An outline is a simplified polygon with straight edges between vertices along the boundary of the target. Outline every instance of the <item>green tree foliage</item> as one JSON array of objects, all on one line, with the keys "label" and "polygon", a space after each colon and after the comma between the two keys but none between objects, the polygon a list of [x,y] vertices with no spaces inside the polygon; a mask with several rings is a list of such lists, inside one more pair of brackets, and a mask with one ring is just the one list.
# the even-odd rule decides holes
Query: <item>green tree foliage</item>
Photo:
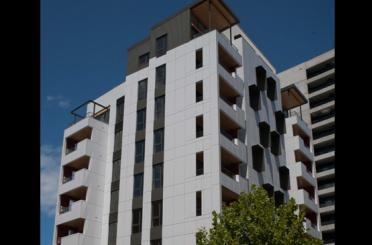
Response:
[{"label": "green tree foliage", "polygon": [[321,240],[309,237],[306,233],[303,223],[305,220],[305,215],[304,211],[300,209],[296,215],[297,206],[293,198],[288,203],[275,207],[273,198],[269,198],[266,191],[261,187],[252,186],[251,192],[242,194],[238,200],[223,208],[221,213],[213,212],[212,228],[208,231],[204,228],[200,229],[196,236],[198,245],[318,245],[322,244]]}]

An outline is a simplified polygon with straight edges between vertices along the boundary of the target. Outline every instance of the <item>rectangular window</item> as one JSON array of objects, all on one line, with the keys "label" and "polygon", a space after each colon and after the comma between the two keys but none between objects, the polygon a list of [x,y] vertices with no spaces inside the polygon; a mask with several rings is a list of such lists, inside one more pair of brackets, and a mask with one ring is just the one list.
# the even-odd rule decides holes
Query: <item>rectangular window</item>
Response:
[{"label": "rectangular window", "polygon": [[147,98],[147,79],[143,79],[145,80],[141,80],[138,84],[138,100],[143,100]]},{"label": "rectangular window", "polygon": [[165,96],[162,96],[155,99],[155,120],[162,120],[164,119],[165,107]]},{"label": "rectangular window", "polygon": [[204,156],[203,152],[200,152],[196,154],[196,176],[201,175],[203,175],[204,171]]},{"label": "rectangular window", "polygon": [[164,87],[166,83],[166,66],[164,63],[163,65],[156,67],[155,89],[159,89]]},{"label": "rectangular window", "polygon": [[116,109],[116,123],[119,123],[123,121],[124,111],[124,97],[122,97],[117,100]]},{"label": "rectangular window", "polygon": [[121,160],[117,160],[113,162],[112,177],[112,182],[117,181],[120,179],[120,174]]},{"label": "rectangular window", "polygon": [[144,162],[145,148],[145,141],[144,140],[136,142],[135,149],[135,163],[142,163]]},{"label": "rectangular window", "polygon": [[197,191],[196,194],[196,216],[201,216],[202,214],[202,195],[201,191]]},{"label": "rectangular window", "polygon": [[151,241],[150,245],[162,245],[162,240],[161,239],[157,239],[155,240],[151,240]]},{"label": "rectangular window", "polygon": [[118,208],[119,196],[119,190],[116,190],[111,192],[110,209],[110,213],[113,213],[118,212]]},{"label": "rectangular window", "polygon": [[152,225],[153,227],[162,225],[162,200],[158,200],[160,201],[156,201],[152,202]]},{"label": "rectangular window", "polygon": [[144,54],[139,56],[138,65],[139,67],[143,66],[147,66],[149,63],[149,61],[150,53],[148,52]]},{"label": "rectangular window", "polygon": [[141,232],[142,228],[142,209],[136,209],[132,211],[132,233],[137,233]]},{"label": "rectangular window", "polygon": [[196,102],[199,102],[203,100],[203,81],[200,81],[196,83]]},{"label": "rectangular window", "polygon": [[109,226],[108,243],[108,245],[116,245],[116,241],[117,227],[117,222],[113,222],[115,223],[110,223]]},{"label": "rectangular window", "polygon": [[199,116],[197,116],[196,119],[196,138],[202,137],[203,135],[203,115]]},{"label": "rectangular window", "polygon": [[134,185],[133,196],[136,197],[142,197],[143,193],[143,173],[138,174],[134,175]]},{"label": "rectangular window", "polygon": [[156,39],[156,56],[158,57],[164,55],[167,51],[167,34],[161,36]]},{"label": "rectangular window", "polygon": [[276,88],[276,82],[272,77],[268,77],[270,78],[267,78],[267,95],[269,99],[273,101],[277,99]]},{"label": "rectangular window", "polygon": [[139,131],[144,130],[146,126],[146,109],[142,109],[142,110],[137,111],[137,115],[136,130]]},{"label": "rectangular window", "polygon": [[114,152],[120,151],[122,147],[122,131],[119,131],[115,133],[114,140]]},{"label": "rectangular window", "polygon": [[196,69],[201,68],[203,65],[203,54],[202,49],[198,49],[197,51],[196,49]]},{"label": "rectangular window", "polygon": [[164,129],[162,128],[163,129],[159,129],[155,131],[154,132],[154,153],[161,152],[164,150]]},{"label": "rectangular window", "polygon": [[161,163],[153,166],[153,188],[162,188],[163,186],[163,163]]}]

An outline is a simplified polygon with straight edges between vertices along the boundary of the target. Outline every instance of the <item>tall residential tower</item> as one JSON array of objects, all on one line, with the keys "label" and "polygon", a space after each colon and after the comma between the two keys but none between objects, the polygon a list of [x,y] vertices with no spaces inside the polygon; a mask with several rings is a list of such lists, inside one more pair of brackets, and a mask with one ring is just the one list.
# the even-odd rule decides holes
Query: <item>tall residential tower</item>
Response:
[{"label": "tall residential tower", "polygon": [[[237,200],[241,192],[248,192],[251,184],[262,185],[275,200],[276,206],[286,202],[290,196],[290,170],[287,165],[285,144],[286,114],[282,107],[280,83],[274,68],[240,28],[238,19],[221,0],[199,0],[151,28],[150,36],[128,49],[128,63],[125,81],[97,99],[84,103],[72,112],[76,119],[72,125],[65,130],[64,135],[55,225],[54,244],[65,245],[168,244],[191,245],[196,243],[195,235],[200,226],[211,227],[212,211],[220,212],[223,204]],[[308,214],[309,234],[320,238],[317,215]],[[315,199],[306,200],[305,204],[312,207],[314,212],[319,210]],[[306,147],[295,148],[303,155],[311,155]]]},{"label": "tall residential tower", "polygon": [[282,88],[282,95],[286,94],[289,87],[297,86],[304,96],[305,101],[302,105],[292,109],[291,112],[295,113],[311,127],[313,146],[314,150],[319,201],[321,226],[322,236],[325,244],[334,244],[335,240],[335,141],[335,63],[334,50],[329,51],[314,58],[278,74]]}]

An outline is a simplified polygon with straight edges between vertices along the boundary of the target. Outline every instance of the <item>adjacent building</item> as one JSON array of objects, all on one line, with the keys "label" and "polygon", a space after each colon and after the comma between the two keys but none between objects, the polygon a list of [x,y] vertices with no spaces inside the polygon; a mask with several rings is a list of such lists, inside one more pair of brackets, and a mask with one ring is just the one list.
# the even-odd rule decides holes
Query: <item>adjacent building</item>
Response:
[{"label": "adjacent building", "polygon": [[[290,196],[297,198],[299,204],[308,208],[306,225],[309,235],[321,237],[319,230],[318,207],[314,177],[308,173],[313,161],[312,151],[308,149],[311,136],[309,131],[298,118],[288,119],[288,107],[292,107],[293,101],[285,101],[287,110],[283,108],[280,82],[273,67],[239,26],[239,20],[221,0],[199,0],[151,28],[150,36],[129,48],[127,74],[124,82],[96,99],[86,102],[72,111],[75,119],[73,124],[65,130],[64,134],[55,224],[54,244],[62,245],[171,244],[188,245],[196,243],[195,235],[199,227],[211,227],[212,211],[221,211],[222,205],[237,200],[241,192],[248,192],[252,184],[263,186],[279,205],[287,201]],[[286,138],[295,138],[298,142],[288,149],[301,157],[287,161]],[[296,174],[290,173],[292,165]],[[292,182],[296,183],[292,192]]]},{"label": "adjacent building", "polygon": [[[296,108],[292,108],[288,112],[297,116],[298,120],[304,121],[311,129],[311,138],[308,140],[312,141],[315,162],[319,201],[319,206],[322,236],[325,244],[335,244],[335,142],[335,65],[334,50],[329,51],[314,58],[278,74],[282,89],[282,98],[289,95],[291,90],[295,87],[303,94],[303,97],[296,96],[297,100],[303,100]],[[287,129],[290,123],[287,122]]]}]

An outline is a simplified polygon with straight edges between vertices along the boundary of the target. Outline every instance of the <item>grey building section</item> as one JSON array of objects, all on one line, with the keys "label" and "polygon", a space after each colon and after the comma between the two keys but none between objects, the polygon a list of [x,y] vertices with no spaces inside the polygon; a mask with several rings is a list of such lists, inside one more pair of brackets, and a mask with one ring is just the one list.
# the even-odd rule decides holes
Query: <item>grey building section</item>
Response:
[{"label": "grey building section", "polygon": [[305,96],[308,102],[295,110],[312,129],[313,149],[315,158],[318,192],[322,237],[325,244],[335,244],[335,61],[334,50],[329,51],[314,58],[278,74],[281,81],[282,88],[295,84]]},{"label": "grey building section", "polygon": [[[150,59],[156,56],[156,39],[166,34],[167,40],[166,50],[170,50],[179,46],[211,30],[218,29],[216,30],[223,31],[239,23],[239,21],[236,17],[222,1],[212,0],[210,1],[197,1],[184,9],[180,11],[151,28],[150,32],[150,36],[128,49],[127,76],[148,66],[148,64],[142,64],[139,62],[140,56],[147,54]],[[230,42],[232,38],[230,34]],[[222,22],[219,18],[223,19]]]}]

